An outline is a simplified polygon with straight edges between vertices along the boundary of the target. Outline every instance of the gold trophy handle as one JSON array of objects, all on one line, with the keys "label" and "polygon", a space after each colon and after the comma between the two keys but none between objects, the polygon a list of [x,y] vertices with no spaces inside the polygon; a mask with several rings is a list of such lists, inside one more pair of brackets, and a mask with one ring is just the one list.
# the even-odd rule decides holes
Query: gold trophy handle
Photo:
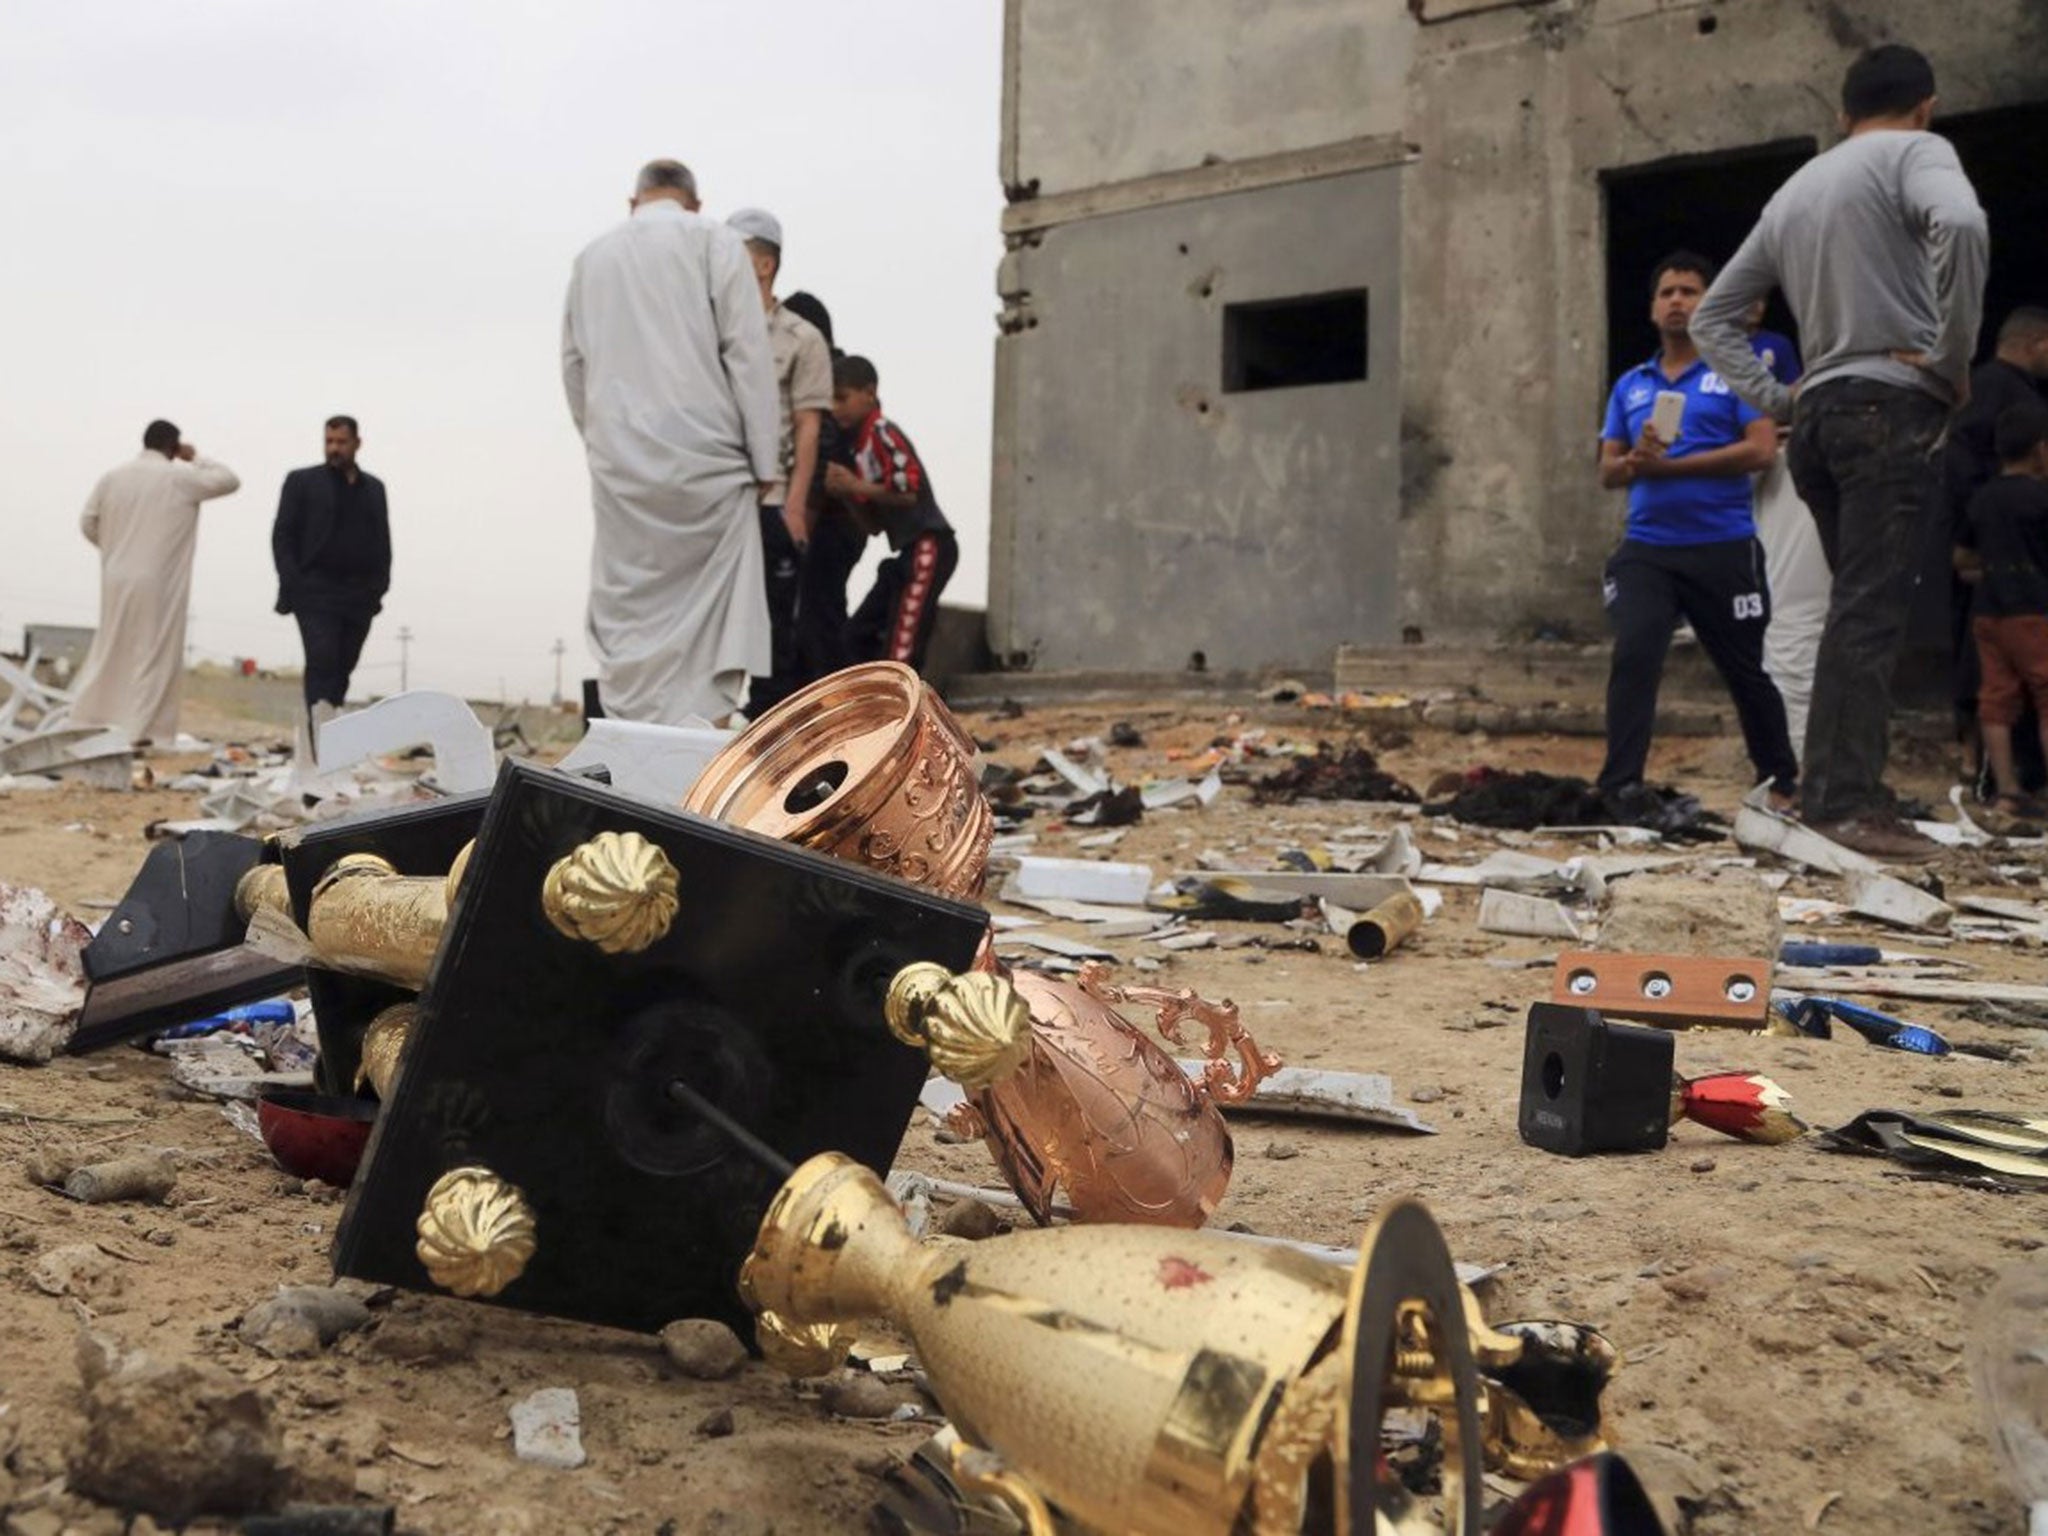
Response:
[{"label": "gold trophy handle", "polygon": [[[1235,1105],[1250,1099],[1264,1079],[1281,1068],[1281,1058],[1260,1048],[1242,1024],[1235,1002],[1210,1003],[1189,989],[1174,990],[1145,986],[1125,986],[1108,983],[1109,968],[1098,960],[1083,964],[1077,980],[1089,996],[1109,1005],[1125,1004],[1156,1009],[1156,1026],[1163,1037],[1176,1046],[1184,1046],[1183,1022],[1190,1019],[1206,1029],[1204,1086],[1212,1100]],[[1235,1070],[1223,1059],[1233,1048],[1239,1055],[1240,1066]]]},{"label": "gold trophy handle", "polygon": [[1336,1434],[1338,1530],[1361,1533],[1378,1530],[1388,1510],[1378,1476],[1382,1421],[1389,1408],[1427,1409],[1436,1415],[1443,1435],[1444,1514],[1450,1536],[1479,1536],[1484,1505],[1482,1388],[1467,1323],[1469,1294],[1458,1281],[1447,1243],[1422,1204],[1404,1199],[1391,1205],[1366,1233],[1353,1277],[1340,1347],[1350,1362],[1350,1391],[1339,1398]]},{"label": "gold trophy handle", "polygon": [[897,1039],[926,1051],[935,1069],[972,1093],[988,1088],[1021,1067],[1033,1047],[1030,1010],[1007,977],[976,971],[956,975],[933,963],[919,961],[901,969],[892,980],[884,1007],[888,1026]]}]

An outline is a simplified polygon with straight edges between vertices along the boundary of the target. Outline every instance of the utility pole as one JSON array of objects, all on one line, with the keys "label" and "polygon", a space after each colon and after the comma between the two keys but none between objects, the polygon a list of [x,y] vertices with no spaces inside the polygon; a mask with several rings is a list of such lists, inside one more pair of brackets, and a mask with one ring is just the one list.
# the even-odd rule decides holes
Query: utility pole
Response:
[{"label": "utility pole", "polygon": [[562,676],[563,660],[566,648],[564,640],[559,637],[552,646],[552,653],[555,659],[555,678],[552,705],[558,708],[563,704],[563,680]]},{"label": "utility pole", "polygon": [[401,651],[401,671],[400,692],[409,691],[409,645],[413,637],[409,626],[401,626],[397,636]]}]

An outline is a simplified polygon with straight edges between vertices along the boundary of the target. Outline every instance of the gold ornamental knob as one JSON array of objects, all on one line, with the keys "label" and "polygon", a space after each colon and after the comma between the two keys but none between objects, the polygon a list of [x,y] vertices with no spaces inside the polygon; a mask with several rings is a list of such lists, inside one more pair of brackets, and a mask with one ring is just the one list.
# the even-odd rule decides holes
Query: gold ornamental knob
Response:
[{"label": "gold ornamental knob", "polygon": [[543,909],[551,923],[568,937],[593,943],[607,954],[638,953],[665,937],[678,909],[678,873],[664,851],[639,834],[603,832],[557,861],[546,876],[542,895]]},{"label": "gold ornamental knob", "polygon": [[980,971],[956,975],[936,964],[921,961],[902,968],[892,980],[884,1012],[890,1031],[902,1042],[924,1049],[936,1070],[972,1093],[987,1088],[1019,1069],[1030,1053],[1032,1038],[1031,1012],[1008,978]]},{"label": "gold ornamental knob", "polygon": [[463,1166],[441,1176],[430,1189],[417,1224],[416,1253],[436,1284],[460,1297],[496,1296],[520,1276],[538,1247],[533,1213],[520,1190],[482,1166]]}]

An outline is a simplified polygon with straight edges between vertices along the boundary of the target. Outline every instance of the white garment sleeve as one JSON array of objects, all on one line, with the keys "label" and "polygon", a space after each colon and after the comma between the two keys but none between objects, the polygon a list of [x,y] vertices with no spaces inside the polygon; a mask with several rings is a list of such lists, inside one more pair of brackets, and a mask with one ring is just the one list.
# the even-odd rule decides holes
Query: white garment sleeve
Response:
[{"label": "white garment sleeve", "polygon": [[1951,144],[1935,135],[1918,135],[1902,170],[1901,194],[1910,215],[1919,223],[1930,254],[1943,326],[1927,359],[1928,370],[1960,391],[1967,379],[1981,321],[1989,251],[1988,220]]},{"label": "white garment sleeve", "polygon": [[241,487],[239,477],[225,465],[205,457],[199,457],[189,461],[178,462],[174,471],[181,483],[199,500],[213,499],[233,493]]},{"label": "white garment sleeve", "polygon": [[107,479],[103,476],[95,485],[81,514],[80,523],[81,530],[87,541],[97,547],[99,543],[99,532],[102,499]]},{"label": "white garment sleeve", "polygon": [[713,315],[717,327],[721,359],[741,416],[746,449],[756,481],[767,483],[779,479],[779,400],[774,363],[758,282],[742,241],[729,230],[722,230],[711,240],[708,260]]},{"label": "white garment sleeve", "polygon": [[577,335],[576,314],[576,298],[578,287],[578,272],[573,270],[571,280],[565,297],[561,344],[563,383],[572,421],[580,436],[584,429],[586,400],[585,389],[585,358]]},{"label": "white garment sleeve", "polygon": [[1755,354],[1744,321],[1747,310],[1756,301],[1768,298],[1780,279],[1767,245],[1761,221],[1713,282],[1695,310],[1689,325],[1690,336],[1711,369],[1746,403],[1779,421],[1790,421],[1793,397]]}]

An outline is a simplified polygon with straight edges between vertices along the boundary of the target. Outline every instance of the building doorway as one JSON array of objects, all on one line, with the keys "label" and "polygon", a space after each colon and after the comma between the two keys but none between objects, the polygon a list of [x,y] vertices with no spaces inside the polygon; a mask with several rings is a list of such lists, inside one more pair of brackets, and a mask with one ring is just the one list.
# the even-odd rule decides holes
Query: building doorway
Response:
[{"label": "building doorway", "polygon": [[[1818,149],[1814,139],[1799,137],[1733,151],[1678,157],[1601,173],[1606,209],[1607,385],[1655,351],[1658,340],[1649,319],[1651,267],[1665,255],[1683,248],[1725,263],[1750,231],[1772,193]],[[1773,298],[1764,326],[1797,339],[1796,329],[1781,297]]]},{"label": "building doorway", "polygon": [[1991,259],[1984,304],[1985,321],[1978,358],[1988,358],[1995,348],[1996,329],[2008,312],[2023,304],[2048,305],[2048,176],[2043,176],[2039,149],[2048,142],[2048,100],[1942,118],[1933,127],[1952,142],[1988,216],[1991,236]]}]

